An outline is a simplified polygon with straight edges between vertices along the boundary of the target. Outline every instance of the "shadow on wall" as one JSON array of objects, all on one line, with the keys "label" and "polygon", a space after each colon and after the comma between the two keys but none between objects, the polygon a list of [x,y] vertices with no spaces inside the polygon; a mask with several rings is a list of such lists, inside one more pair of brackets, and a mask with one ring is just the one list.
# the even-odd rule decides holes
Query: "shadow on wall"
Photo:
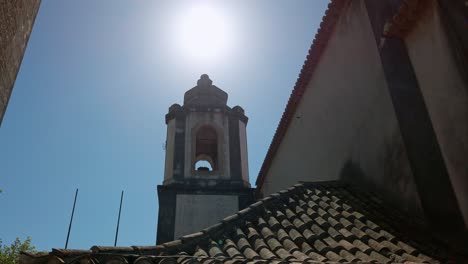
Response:
[{"label": "shadow on wall", "polygon": [[364,189],[371,190],[375,190],[375,186],[372,182],[368,180],[364,172],[358,163],[351,161],[353,160],[347,160],[344,165],[340,171],[340,175],[339,177],[342,181],[355,185],[357,185]]},{"label": "shadow on wall", "polygon": [[340,172],[340,179],[346,182],[358,181],[359,182],[365,182],[365,178],[366,178],[364,173],[360,166],[356,163],[350,160],[346,161]]},{"label": "shadow on wall", "polygon": [[413,181],[411,169],[409,164],[404,145],[402,141],[398,129],[382,144],[380,150],[376,153],[374,162],[378,165],[377,173],[371,173],[377,175],[370,175],[362,168],[360,163],[349,159],[344,163],[339,176],[341,180],[359,187],[372,193],[376,193],[389,204],[412,215],[423,216],[419,198],[414,181]]},{"label": "shadow on wall", "polygon": [[417,195],[417,194],[411,192],[416,192],[415,188],[416,188],[412,178],[412,174],[408,159],[406,154],[405,147],[398,132],[396,132],[385,142],[382,150],[383,174],[383,186],[400,194],[405,197],[412,194]]}]

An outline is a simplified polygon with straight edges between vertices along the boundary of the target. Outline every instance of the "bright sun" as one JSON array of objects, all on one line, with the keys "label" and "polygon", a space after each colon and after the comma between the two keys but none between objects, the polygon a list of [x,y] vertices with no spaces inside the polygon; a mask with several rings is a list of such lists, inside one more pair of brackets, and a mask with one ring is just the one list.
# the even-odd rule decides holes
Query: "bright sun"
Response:
[{"label": "bright sun", "polygon": [[179,49],[188,57],[199,62],[207,62],[220,59],[225,56],[231,46],[232,40],[232,29],[227,17],[220,10],[208,5],[201,5],[192,7],[181,14],[176,22],[176,27],[175,32]]}]

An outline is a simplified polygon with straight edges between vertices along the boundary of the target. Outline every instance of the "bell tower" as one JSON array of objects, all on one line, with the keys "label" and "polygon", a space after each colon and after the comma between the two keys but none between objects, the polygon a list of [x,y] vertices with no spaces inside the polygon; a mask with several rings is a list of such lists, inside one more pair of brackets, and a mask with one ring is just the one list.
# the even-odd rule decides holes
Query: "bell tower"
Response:
[{"label": "bell tower", "polygon": [[159,206],[157,244],[173,240],[181,236],[197,232],[246,207],[253,201],[253,191],[250,187],[248,171],[246,128],[248,119],[239,105],[231,108],[227,105],[228,94],[219,88],[213,85],[208,75],[203,74],[198,81],[196,86],[185,93],[183,105],[175,104],[169,107],[169,111],[166,116],[167,132],[164,180],[162,185],[158,185]]}]

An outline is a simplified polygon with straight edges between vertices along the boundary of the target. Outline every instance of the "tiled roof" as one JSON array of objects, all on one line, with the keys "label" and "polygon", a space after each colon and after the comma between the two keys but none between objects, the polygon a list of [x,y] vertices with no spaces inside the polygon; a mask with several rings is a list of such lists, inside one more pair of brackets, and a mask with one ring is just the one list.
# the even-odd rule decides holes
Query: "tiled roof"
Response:
[{"label": "tiled roof", "polygon": [[435,263],[447,261],[450,252],[445,244],[431,238],[429,232],[420,232],[425,224],[420,220],[409,217],[387,206],[375,196],[357,190],[353,187],[336,182],[302,183],[260,200],[234,215],[227,217],[217,224],[198,232],[158,246],[108,247],[95,246],[88,250],[81,251],[53,249],[49,254],[21,254],[22,263],[42,264],[52,260],[56,263],[134,263],[138,264],[163,263],[302,263],[327,262],[370,262],[374,263],[403,262],[407,261],[412,262]]}]

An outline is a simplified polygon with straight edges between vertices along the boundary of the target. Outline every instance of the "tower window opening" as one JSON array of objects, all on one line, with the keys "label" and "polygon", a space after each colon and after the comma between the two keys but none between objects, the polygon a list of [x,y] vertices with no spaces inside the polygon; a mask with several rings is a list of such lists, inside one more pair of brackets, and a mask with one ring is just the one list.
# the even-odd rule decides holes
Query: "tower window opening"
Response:
[{"label": "tower window opening", "polygon": [[[195,153],[195,160],[194,169],[202,171],[214,171],[218,169],[218,141],[217,134],[214,128],[210,126],[206,125],[199,128],[196,134]],[[203,162],[203,165],[197,165],[201,162]]]},{"label": "tower window opening", "polygon": [[198,171],[213,171],[213,169],[211,165],[208,161],[204,160],[200,160],[195,163],[195,169]]}]

